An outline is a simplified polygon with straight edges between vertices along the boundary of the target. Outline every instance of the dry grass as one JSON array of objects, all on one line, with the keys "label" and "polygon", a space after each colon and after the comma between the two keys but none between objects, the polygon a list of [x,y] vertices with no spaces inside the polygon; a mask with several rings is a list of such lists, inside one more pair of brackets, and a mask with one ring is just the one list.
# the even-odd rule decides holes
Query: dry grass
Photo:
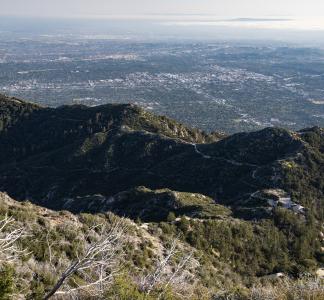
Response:
[{"label": "dry grass", "polygon": [[256,286],[251,289],[251,293],[250,298],[252,300],[324,300],[324,283],[323,279],[318,278],[311,276],[305,276],[297,280],[293,280],[288,278],[281,279],[274,283],[270,283],[265,286]]}]

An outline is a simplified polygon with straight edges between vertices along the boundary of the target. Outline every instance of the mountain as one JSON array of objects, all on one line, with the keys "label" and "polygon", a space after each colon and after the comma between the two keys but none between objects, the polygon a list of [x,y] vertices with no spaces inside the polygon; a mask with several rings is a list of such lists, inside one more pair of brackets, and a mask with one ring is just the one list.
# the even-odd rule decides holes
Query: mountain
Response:
[{"label": "mountain", "polygon": [[[79,105],[50,108],[41,107],[12,98],[1,97],[0,104],[2,113],[3,129],[0,135],[0,190],[8,192],[12,196],[20,200],[28,200],[53,209],[69,209],[69,203],[73,202],[73,211],[77,212],[86,210],[88,205],[84,199],[90,199],[94,195],[101,195],[106,202],[117,194],[141,186],[154,190],[167,188],[175,191],[201,194],[210,197],[220,204],[231,206],[235,213],[246,218],[262,217],[268,215],[272,208],[268,201],[253,197],[256,193],[269,189],[285,191],[290,199],[291,203],[302,205],[314,211],[319,218],[323,217],[324,163],[323,145],[324,135],[322,128],[310,128],[296,133],[277,128],[268,128],[256,132],[235,134],[227,137],[219,133],[207,134],[196,129],[191,129],[168,118],[154,115],[132,105],[105,105],[91,108]],[[102,203],[94,206],[98,212],[106,205]]]},{"label": "mountain", "polygon": [[[316,127],[294,132],[278,128],[268,128],[255,132],[241,133],[229,136],[217,132],[210,134],[187,127],[163,116],[157,116],[132,105],[109,105],[90,107],[77,105],[54,108],[43,107],[14,98],[0,96],[0,221],[7,216],[12,217],[12,228],[23,228],[27,232],[18,243],[27,253],[5,268],[0,264],[0,293],[14,293],[13,284],[24,294],[18,299],[44,299],[44,294],[52,288],[59,276],[89,245],[93,239],[100,238],[99,226],[109,226],[122,217],[129,227],[123,239],[127,244],[120,259],[125,273],[112,281],[107,292],[116,294],[101,299],[121,299],[119,295],[128,295],[122,299],[181,299],[176,285],[171,287],[171,296],[166,298],[144,295],[139,281],[153,271],[156,264],[167,256],[167,249],[176,240],[178,254],[190,253],[198,264],[190,272],[192,295],[186,299],[202,299],[203,294],[208,299],[252,299],[257,289],[261,300],[266,293],[282,291],[278,299],[291,298],[295,290],[300,290],[300,282],[305,288],[308,283],[287,278],[283,285],[272,280],[274,275],[283,273],[295,278],[306,272],[315,273],[324,263],[323,215],[324,169],[324,129]],[[89,274],[80,272],[68,282],[73,288],[89,279]],[[167,269],[167,275],[172,273],[180,254]],[[298,295],[297,299],[308,299],[303,296]],[[305,296],[311,291],[306,287]],[[315,287],[312,280],[309,286]]]}]

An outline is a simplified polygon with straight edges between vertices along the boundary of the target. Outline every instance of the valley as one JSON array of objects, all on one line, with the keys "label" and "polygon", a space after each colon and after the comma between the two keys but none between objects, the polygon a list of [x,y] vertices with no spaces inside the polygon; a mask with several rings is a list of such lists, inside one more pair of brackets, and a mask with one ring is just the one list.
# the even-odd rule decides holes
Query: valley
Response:
[{"label": "valley", "polygon": [[93,106],[108,103],[133,103],[159,114],[163,114],[187,124],[210,132],[219,130],[229,133],[255,130],[271,126],[277,126],[295,130],[315,125],[323,126],[324,107],[319,99],[323,99],[323,51],[319,48],[304,48],[279,43],[215,42],[186,42],[158,41],[146,42],[136,39],[89,39],[89,36],[60,34],[56,35],[32,36],[26,40],[17,36],[1,39],[0,46],[0,91],[10,96],[17,96],[54,107],[66,104],[78,103]]}]

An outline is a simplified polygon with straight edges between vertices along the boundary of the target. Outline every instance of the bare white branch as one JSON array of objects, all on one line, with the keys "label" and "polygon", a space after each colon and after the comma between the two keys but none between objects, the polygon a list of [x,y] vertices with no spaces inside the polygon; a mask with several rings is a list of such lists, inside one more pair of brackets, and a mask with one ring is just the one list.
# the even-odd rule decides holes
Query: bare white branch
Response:
[{"label": "bare white branch", "polygon": [[0,261],[10,262],[14,261],[21,255],[26,252],[24,250],[20,250],[17,245],[17,241],[24,236],[24,228],[11,228],[15,222],[14,218],[6,216],[0,221]]},{"label": "bare white branch", "polygon": [[[84,253],[77,253],[77,259],[71,263],[61,275],[59,279],[53,288],[44,298],[44,300],[48,299],[55,295],[64,294],[69,294],[71,295],[81,291],[89,294],[92,296],[99,296],[111,283],[114,276],[118,269],[118,266],[121,260],[122,248],[124,244],[124,236],[126,232],[125,222],[122,220],[114,223],[110,229],[107,229],[106,226],[101,226],[101,230],[99,233],[99,237],[94,242],[90,242],[86,247]],[[67,282],[75,273],[83,280],[84,284],[79,284],[74,281],[72,287],[67,284]],[[90,238],[90,232],[94,232],[92,230],[99,227],[97,226],[89,230],[87,237]]]},{"label": "bare white branch", "polygon": [[[192,250],[189,254],[184,254],[180,251],[176,249],[177,241],[178,240],[174,239],[170,247],[166,251],[164,258],[158,261],[155,268],[153,272],[144,277],[141,281],[140,285],[140,289],[148,295],[156,288],[158,288],[161,290],[159,298],[163,295],[169,286],[176,287],[185,286],[191,276],[190,269],[198,267],[199,264],[197,260],[194,259]],[[180,257],[176,265],[172,262],[174,258],[180,256]]]},{"label": "bare white branch", "polygon": [[52,249],[53,243],[50,242],[50,233],[47,229],[46,239],[47,249],[48,247],[49,262],[50,266],[55,269],[55,268],[52,261]]}]

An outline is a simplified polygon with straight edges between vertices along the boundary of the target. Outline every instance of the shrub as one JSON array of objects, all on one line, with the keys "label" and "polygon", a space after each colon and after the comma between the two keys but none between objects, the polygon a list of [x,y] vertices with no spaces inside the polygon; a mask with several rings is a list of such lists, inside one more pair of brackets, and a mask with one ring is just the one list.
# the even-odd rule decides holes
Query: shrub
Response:
[{"label": "shrub", "polygon": [[13,294],[15,290],[14,275],[14,270],[11,266],[7,265],[4,265],[0,271],[0,300],[4,300],[11,299],[11,295]]},{"label": "shrub", "polygon": [[137,287],[129,276],[124,275],[116,278],[113,284],[109,290],[105,293],[105,299],[114,300],[151,300],[151,297],[147,297],[145,294],[140,292]]},{"label": "shrub", "polygon": [[174,222],[176,218],[176,216],[174,212],[169,212],[168,216],[167,217],[167,222]]}]

